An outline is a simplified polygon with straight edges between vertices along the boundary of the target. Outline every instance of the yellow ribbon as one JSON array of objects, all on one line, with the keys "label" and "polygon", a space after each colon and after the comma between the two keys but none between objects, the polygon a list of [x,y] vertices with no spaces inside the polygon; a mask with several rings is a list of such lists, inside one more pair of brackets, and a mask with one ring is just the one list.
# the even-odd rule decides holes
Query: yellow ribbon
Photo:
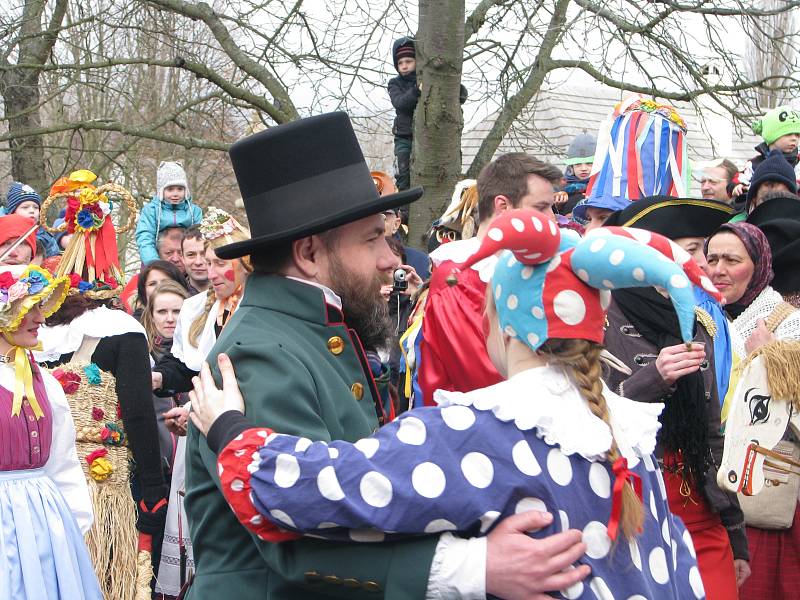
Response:
[{"label": "yellow ribbon", "polygon": [[29,359],[24,348],[17,346],[15,348],[15,388],[12,403],[12,416],[18,416],[21,411],[23,397],[27,397],[31,407],[37,419],[42,418],[44,414],[35,395],[32,372]]}]

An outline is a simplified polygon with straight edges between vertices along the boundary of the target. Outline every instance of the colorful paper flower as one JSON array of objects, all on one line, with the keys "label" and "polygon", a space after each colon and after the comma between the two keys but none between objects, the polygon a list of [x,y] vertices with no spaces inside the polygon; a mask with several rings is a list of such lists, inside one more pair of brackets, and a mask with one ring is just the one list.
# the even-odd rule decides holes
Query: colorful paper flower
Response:
[{"label": "colorful paper flower", "polygon": [[101,431],[101,439],[105,444],[115,446],[120,446],[124,444],[125,440],[124,434],[120,427],[114,423],[107,422]]},{"label": "colorful paper flower", "polygon": [[83,368],[83,369],[89,383],[93,385],[99,385],[101,382],[101,373],[99,367],[95,363],[91,363]]},{"label": "colorful paper flower", "polygon": [[8,293],[8,303],[13,302],[18,299],[23,297],[28,294],[29,287],[27,282],[21,281],[17,281],[9,288]]},{"label": "colorful paper flower", "polygon": [[108,450],[104,448],[99,448],[89,453],[85,458],[86,462],[90,465],[98,458],[107,456]]},{"label": "colorful paper flower", "polygon": [[94,218],[90,210],[86,209],[82,209],[77,215],[76,222],[79,226],[85,229],[91,229],[94,225]]},{"label": "colorful paper flower", "polygon": [[80,283],[81,283],[81,279],[79,275],[78,274],[73,272],[74,273],[70,273],[69,277],[70,281],[70,287],[73,288],[78,288]]},{"label": "colorful paper flower", "polygon": [[101,482],[109,478],[114,469],[112,464],[106,457],[98,457],[90,465],[89,472],[90,476],[96,481]]},{"label": "colorful paper flower", "polygon": [[14,277],[10,272],[6,271],[7,272],[0,273],[0,289],[7,290],[17,281]]},{"label": "colorful paper flower", "polygon": [[103,410],[101,408],[97,407],[93,407],[92,410],[92,418],[97,421],[101,421],[104,418],[105,414]]},{"label": "colorful paper flower", "polygon": [[95,289],[95,285],[91,283],[84,281],[80,281],[78,285],[79,292],[82,293]]},{"label": "colorful paper flower", "polygon": [[78,390],[81,379],[77,373],[67,372],[60,368],[53,371],[52,374],[60,384],[66,394],[74,394]]},{"label": "colorful paper flower", "polygon": [[39,272],[34,271],[22,280],[28,283],[28,295],[34,295],[41,291],[50,282]]}]

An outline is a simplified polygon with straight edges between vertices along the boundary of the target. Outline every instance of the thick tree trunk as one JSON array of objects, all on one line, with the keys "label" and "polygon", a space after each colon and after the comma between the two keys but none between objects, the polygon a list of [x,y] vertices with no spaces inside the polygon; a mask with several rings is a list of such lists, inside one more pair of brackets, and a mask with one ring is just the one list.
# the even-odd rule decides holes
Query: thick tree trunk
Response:
[{"label": "thick tree trunk", "polygon": [[48,0],[24,0],[19,31],[16,41],[19,67],[15,68],[6,60],[6,56],[0,57],[0,63],[4,68],[0,73],[0,93],[4,102],[5,118],[8,124],[9,142],[12,160],[12,177],[29,185],[45,197],[49,184],[49,179],[46,174],[43,135],[20,135],[30,131],[37,130],[41,127],[40,106],[41,91],[39,87],[41,71],[40,65],[44,65],[57,39],[58,31],[66,13],[67,0],[54,0],[47,25],[44,21]]},{"label": "thick tree trunk", "polygon": [[460,143],[463,126],[463,118],[459,98],[464,42],[464,27],[465,11],[464,0],[419,0],[419,27],[416,44],[416,59],[418,83],[421,87],[421,94],[415,111],[411,174],[412,186],[422,185],[425,190],[424,198],[411,205],[409,243],[419,248],[422,244],[422,238],[433,220],[439,217],[449,201],[453,188],[461,173],[461,152]]},{"label": "thick tree trunk", "polygon": [[2,91],[9,134],[12,136],[9,142],[12,164],[12,175],[15,180],[28,184],[45,197],[48,187],[48,178],[45,172],[45,162],[42,135],[15,137],[14,134],[38,129],[41,125],[39,106],[40,101],[39,80],[39,73],[27,69],[7,72]]}]

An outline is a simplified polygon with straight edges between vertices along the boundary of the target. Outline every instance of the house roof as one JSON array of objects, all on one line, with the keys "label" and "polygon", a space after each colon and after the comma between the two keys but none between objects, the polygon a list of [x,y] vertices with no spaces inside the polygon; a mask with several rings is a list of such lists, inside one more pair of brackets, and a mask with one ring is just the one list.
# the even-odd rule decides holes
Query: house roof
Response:
[{"label": "house roof", "polygon": [[[561,85],[556,88],[544,90],[537,94],[513,125],[496,151],[495,155],[513,151],[525,151],[563,167],[562,160],[565,156],[568,145],[576,135],[584,132],[596,134],[602,121],[606,119],[615,104],[628,94],[612,88],[599,84],[590,86]],[[687,123],[687,140],[690,159],[697,161],[705,161],[719,156],[719,151],[715,152],[707,129],[713,126],[713,121],[701,124],[695,106],[687,102],[671,102]],[[490,131],[498,113],[494,113],[462,135],[462,165],[465,172],[479,149],[482,141]],[[737,130],[733,128],[732,153],[728,157],[741,168],[755,154],[754,147],[763,140],[749,131]]]}]

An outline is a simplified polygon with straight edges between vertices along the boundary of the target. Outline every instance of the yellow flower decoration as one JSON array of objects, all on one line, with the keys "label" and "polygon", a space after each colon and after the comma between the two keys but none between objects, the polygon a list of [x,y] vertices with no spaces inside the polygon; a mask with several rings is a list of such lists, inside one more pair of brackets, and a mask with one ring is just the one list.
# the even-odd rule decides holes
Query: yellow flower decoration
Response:
[{"label": "yellow flower decoration", "polygon": [[90,476],[96,481],[101,482],[106,480],[112,474],[114,469],[111,461],[104,457],[98,457],[93,460],[89,470]]},{"label": "yellow flower decoration", "polygon": [[69,176],[70,180],[78,183],[89,184],[93,182],[97,177],[94,173],[89,170],[85,169],[82,169],[71,172]]}]

